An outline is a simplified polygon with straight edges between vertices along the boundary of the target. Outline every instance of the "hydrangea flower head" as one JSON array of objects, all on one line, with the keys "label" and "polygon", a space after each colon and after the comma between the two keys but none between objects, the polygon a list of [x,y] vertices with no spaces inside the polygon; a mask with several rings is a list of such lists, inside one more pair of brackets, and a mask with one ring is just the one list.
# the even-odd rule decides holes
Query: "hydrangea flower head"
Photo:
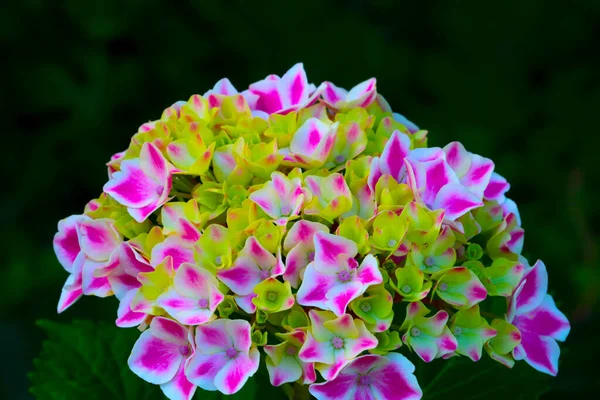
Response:
[{"label": "hydrangea flower head", "polygon": [[[347,90],[329,81],[313,86],[300,62],[280,76],[274,74],[243,87],[224,77],[208,90],[168,106],[158,119],[140,125],[126,149],[117,149],[106,165],[108,177],[100,195],[86,204],[82,213],[60,220],[53,244],[57,259],[68,275],[58,299],[58,312],[64,312],[84,295],[118,298],[116,326],[141,330],[128,362],[135,375],[160,387],[168,399],[190,399],[196,391],[218,391],[227,395],[240,392],[248,380],[268,375],[271,386],[282,386],[288,397],[301,385],[318,399],[419,399],[424,395],[414,375],[415,367],[401,353],[413,352],[425,362],[462,355],[475,362],[486,356],[510,368],[521,359],[539,371],[555,376],[558,371],[559,344],[569,336],[570,324],[548,293],[548,274],[542,261],[531,267],[523,256],[524,231],[516,202],[507,197],[510,185],[487,156],[471,153],[459,141],[440,147],[428,147],[428,133],[393,109],[382,95],[375,78],[366,79]],[[490,314],[491,304],[509,303],[505,316]],[[256,373],[262,364],[266,374]]]}]

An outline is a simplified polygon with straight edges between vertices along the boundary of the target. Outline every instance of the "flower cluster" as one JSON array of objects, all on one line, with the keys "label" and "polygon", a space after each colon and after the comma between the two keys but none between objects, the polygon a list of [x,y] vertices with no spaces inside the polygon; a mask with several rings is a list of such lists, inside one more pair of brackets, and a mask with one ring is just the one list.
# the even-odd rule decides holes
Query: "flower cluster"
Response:
[{"label": "flower cluster", "polygon": [[519,359],[538,370],[555,376],[560,352],[557,343],[566,339],[571,325],[547,293],[548,275],[541,260],[531,266],[521,255],[524,234],[516,204],[505,196],[510,184],[494,170],[494,163],[454,142],[444,147],[427,147],[427,132],[391,110],[372,78],[346,91],[327,81],[317,87],[309,83],[301,63],[281,76],[271,75],[238,93],[227,78],[218,82],[213,89],[167,108],[160,119],[142,125],[125,151],[115,154],[107,164],[109,178],[100,197],[88,203],[83,213],[60,220],[54,242],[55,253],[68,274],[57,309],[61,313],[83,295],[114,296],[120,301],[115,325],[142,330],[128,361],[131,370],[143,379],[159,386],[169,399],[190,399],[197,389],[234,394],[256,373],[262,357],[273,386],[295,383],[309,386],[310,393],[318,399],[420,399],[423,393],[413,374],[414,366],[397,350],[410,349],[425,362],[459,355],[478,362],[484,353],[510,368]]}]

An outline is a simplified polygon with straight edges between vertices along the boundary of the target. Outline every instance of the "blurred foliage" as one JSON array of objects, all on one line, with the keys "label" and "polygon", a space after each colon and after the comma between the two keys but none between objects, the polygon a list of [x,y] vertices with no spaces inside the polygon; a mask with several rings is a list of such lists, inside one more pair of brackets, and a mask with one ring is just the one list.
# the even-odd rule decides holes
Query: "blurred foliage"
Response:
[{"label": "blurred foliage", "polygon": [[1,365],[0,398],[29,400],[26,375],[41,347],[43,332],[33,325],[39,317],[66,322],[76,317],[114,321],[116,306],[112,300],[85,299],[62,315],[55,315],[55,306],[66,274],[54,259],[51,243],[58,219],[81,212],[86,201],[97,196],[107,178],[104,164],[113,153],[124,149],[140,123],[157,118],[164,108],[176,101],[207,90],[219,79],[227,75],[239,89],[271,73],[281,74],[296,62],[303,61],[312,83],[331,80],[344,88],[376,75],[379,89],[394,109],[429,131],[431,146],[459,140],[471,151],[493,158],[498,171],[513,184],[509,195],[519,204],[526,233],[525,254],[532,261],[541,257],[550,268],[550,290],[574,324],[563,350],[559,376],[551,381],[547,398],[583,394],[597,376],[594,368],[581,368],[598,358],[592,328],[598,323],[597,306],[600,278],[598,257],[600,177],[596,142],[597,113],[600,108],[600,62],[596,55],[600,29],[600,2],[592,0],[534,0],[491,3],[472,0],[427,2],[307,0],[297,3],[267,0],[249,7],[245,1],[187,1],[129,0],[51,1],[25,0],[5,4],[0,15],[0,42],[4,71],[0,84],[4,154],[0,159],[4,189],[0,202],[3,252],[0,311],[3,359],[13,360]]}]

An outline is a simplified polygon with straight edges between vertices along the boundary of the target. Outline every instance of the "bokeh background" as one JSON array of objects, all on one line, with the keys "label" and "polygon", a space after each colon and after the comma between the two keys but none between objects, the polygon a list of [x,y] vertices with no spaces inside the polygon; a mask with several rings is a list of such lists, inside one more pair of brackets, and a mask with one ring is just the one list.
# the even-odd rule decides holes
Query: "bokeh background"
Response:
[{"label": "bokeh background", "polygon": [[459,140],[471,151],[494,159],[497,171],[511,181],[510,196],[519,204],[526,235],[524,254],[532,261],[543,258],[550,271],[550,291],[572,322],[572,332],[562,350],[560,372],[546,398],[581,395],[597,379],[598,331],[600,180],[597,132],[600,106],[600,60],[597,56],[600,36],[600,2],[580,0],[560,1],[529,0],[488,3],[474,0],[449,1],[364,1],[304,0],[297,5],[271,0],[249,5],[247,1],[67,0],[60,1],[26,0],[4,4],[0,13],[2,141],[2,190],[0,205],[2,260],[0,266],[0,399],[29,399],[27,375],[45,336],[33,323],[41,318],[66,322],[76,318],[115,319],[116,304],[111,300],[85,298],[59,317],[54,310],[66,274],[54,258],[51,243],[58,219],[81,212],[86,201],[97,196],[107,178],[104,164],[114,152],[123,150],[140,123],[157,118],[164,108],[195,93],[203,93],[222,77],[229,77],[238,90],[270,73],[282,74],[296,62],[302,61],[313,84],[328,79],[345,88],[376,75],[379,89],[394,109],[429,131],[431,146]]}]

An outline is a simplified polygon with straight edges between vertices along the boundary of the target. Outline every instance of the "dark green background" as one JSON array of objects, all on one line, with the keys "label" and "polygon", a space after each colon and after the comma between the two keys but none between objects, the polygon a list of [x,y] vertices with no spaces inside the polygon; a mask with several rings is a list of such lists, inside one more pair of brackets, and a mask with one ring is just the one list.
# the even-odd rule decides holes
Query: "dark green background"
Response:
[{"label": "dark green background", "polygon": [[598,379],[597,303],[599,288],[598,256],[600,175],[598,169],[598,113],[600,109],[600,63],[597,57],[600,32],[600,1],[555,1],[527,0],[511,2],[453,1],[337,1],[305,0],[298,6],[273,0],[249,8],[246,1],[93,1],[67,0],[60,2],[26,0],[4,4],[0,13],[2,142],[1,252],[0,307],[0,399],[28,399],[26,375],[44,337],[33,322],[41,317],[66,322],[76,317],[114,320],[116,301],[85,298],[59,317],[54,310],[66,275],[54,257],[50,243],[59,219],[81,211],[88,200],[98,195],[107,177],[104,165],[110,155],[127,147],[129,139],[141,123],[159,117],[162,109],[195,93],[203,93],[222,77],[229,77],[239,89],[271,73],[282,74],[296,62],[303,61],[311,82],[330,80],[346,88],[374,75],[378,80],[378,89],[396,110],[430,132],[430,145],[442,145],[452,140],[462,141],[469,150],[494,159],[497,170],[513,184],[509,195],[519,204],[526,234],[524,253],[532,262],[541,257],[550,271],[550,291],[572,322],[572,332],[563,348],[559,375],[547,398],[584,394],[587,386]]}]

